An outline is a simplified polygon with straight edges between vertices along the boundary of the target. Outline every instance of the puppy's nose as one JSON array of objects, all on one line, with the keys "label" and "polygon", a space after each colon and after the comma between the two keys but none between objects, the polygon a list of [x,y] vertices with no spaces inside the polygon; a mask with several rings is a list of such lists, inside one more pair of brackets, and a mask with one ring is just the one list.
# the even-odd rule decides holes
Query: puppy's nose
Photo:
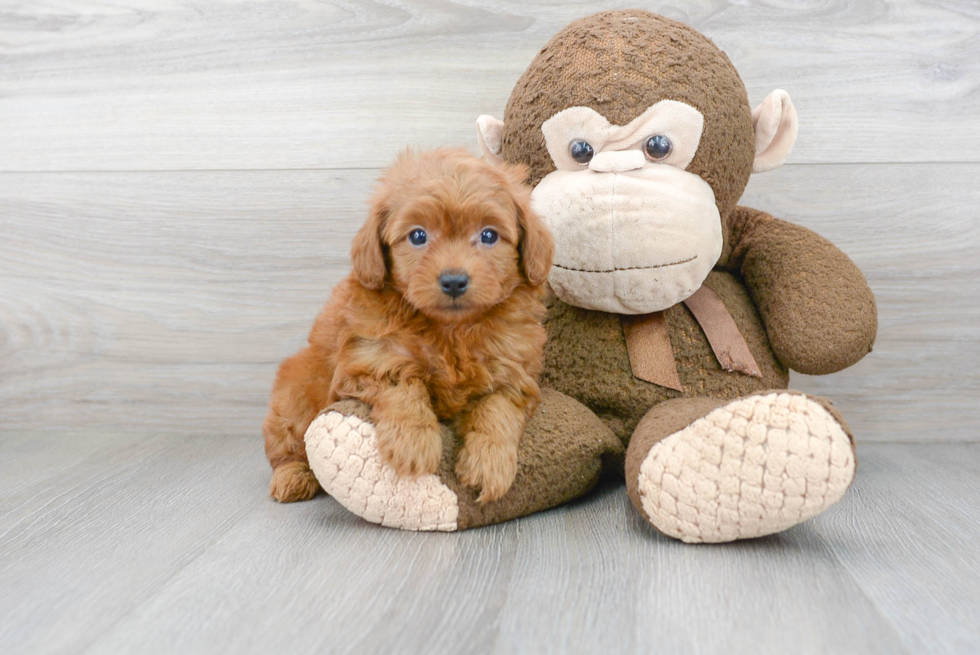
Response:
[{"label": "puppy's nose", "polygon": [[440,287],[444,293],[455,299],[462,295],[466,292],[469,281],[469,277],[465,272],[456,270],[449,270],[442,273],[439,278]]}]

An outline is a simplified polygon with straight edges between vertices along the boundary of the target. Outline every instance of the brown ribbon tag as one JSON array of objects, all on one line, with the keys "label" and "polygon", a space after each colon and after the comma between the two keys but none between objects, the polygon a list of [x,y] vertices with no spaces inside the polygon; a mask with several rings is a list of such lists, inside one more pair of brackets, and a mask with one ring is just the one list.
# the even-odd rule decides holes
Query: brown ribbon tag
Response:
[{"label": "brown ribbon tag", "polygon": [[706,286],[701,286],[693,295],[683,301],[698,322],[706,336],[713,351],[722,368],[729,372],[739,372],[761,379],[762,373],[747,344],[730,313],[716,293]]},{"label": "brown ribbon tag", "polygon": [[[664,311],[649,314],[632,316],[620,315],[623,326],[632,373],[636,377],[652,383],[679,391],[683,391],[679,378],[667,328]],[[715,292],[702,285],[693,295],[683,301],[699,324],[722,368],[729,372],[738,372],[762,379],[762,373],[744,338],[727,308]]]},{"label": "brown ribbon tag", "polygon": [[652,383],[679,391],[683,391],[678,374],[663,311],[648,314],[632,316],[621,315],[621,322],[623,326],[632,373],[636,377]]}]

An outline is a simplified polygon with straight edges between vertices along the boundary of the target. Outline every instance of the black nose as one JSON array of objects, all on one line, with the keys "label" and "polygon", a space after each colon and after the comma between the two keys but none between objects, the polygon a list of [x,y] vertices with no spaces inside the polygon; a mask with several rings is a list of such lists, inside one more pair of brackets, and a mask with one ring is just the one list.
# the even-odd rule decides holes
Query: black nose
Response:
[{"label": "black nose", "polygon": [[465,293],[467,289],[469,281],[469,277],[465,272],[457,271],[446,271],[441,274],[439,278],[440,286],[443,292],[453,298],[457,298]]}]

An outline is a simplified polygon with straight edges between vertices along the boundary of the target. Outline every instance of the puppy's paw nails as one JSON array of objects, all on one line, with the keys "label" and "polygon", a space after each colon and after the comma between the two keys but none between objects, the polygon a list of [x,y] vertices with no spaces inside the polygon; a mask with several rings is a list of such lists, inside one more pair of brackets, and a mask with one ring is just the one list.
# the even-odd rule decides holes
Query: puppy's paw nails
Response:
[{"label": "puppy's paw nails", "polygon": [[442,454],[442,437],[439,427],[423,426],[398,426],[379,424],[377,427],[378,447],[383,463],[391,467],[399,477],[415,478],[435,473],[438,469]]},{"label": "puppy's paw nails", "polygon": [[485,503],[497,500],[504,496],[513,484],[517,469],[517,446],[493,444],[491,438],[471,432],[466,438],[466,444],[459,452],[456,468],[457,475],[462,484],[482,490],[477,502]]}]

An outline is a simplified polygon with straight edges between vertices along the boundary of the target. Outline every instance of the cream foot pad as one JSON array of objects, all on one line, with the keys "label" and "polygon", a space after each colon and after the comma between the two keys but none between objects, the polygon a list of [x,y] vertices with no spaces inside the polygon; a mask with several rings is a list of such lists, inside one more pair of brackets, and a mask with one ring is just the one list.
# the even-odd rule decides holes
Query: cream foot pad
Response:
[{"label": "cream foot pad", "polygon": [[801,394],[774,393],[739,399],[717,409],[654,445],[640,467],[638,487],[643,509],[655,527],[665,534],[689,542],[724,542],[776,533],[811,518],[839,500],[854,478],[856,462],[850,441],[841,426],[821,404]]},{"label": "cream foot pad", "polygon": [[304,436],[310,466],[324,490],[351,512],[371,522],[406,530],[431,531],[453,531],[457,529],[458,506],[456,494],[435,475],[427,475],[414,480],[399,478],[392,469],[382,463],[378,450],[374,425],[355,416],[346,416],[336,411],[321,413],[312,423]]}]

